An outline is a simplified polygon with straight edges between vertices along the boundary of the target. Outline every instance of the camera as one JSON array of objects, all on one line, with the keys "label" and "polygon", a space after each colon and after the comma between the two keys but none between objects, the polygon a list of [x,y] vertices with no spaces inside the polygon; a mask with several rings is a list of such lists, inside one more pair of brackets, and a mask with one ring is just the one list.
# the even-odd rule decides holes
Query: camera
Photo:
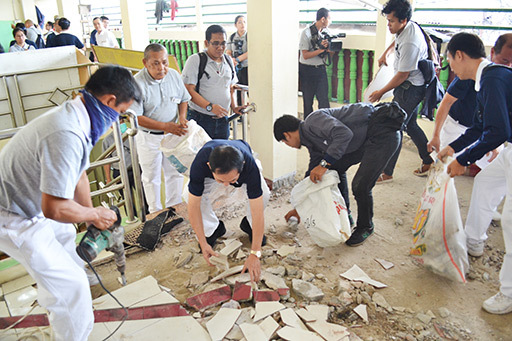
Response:
[{"label": "camera", "polygon": [[242,40],[234,40],[233,43],[234,46],[233,51],[233,58],[237,58],[239,56],[243,54],[243,47],[244,41]]},{"label": "camera", "polygon": [[328,32],[319,32],[317,41],[314,41],[314,44],[315,50],[320,49],[326,49],[322,44],[322,41],[326,40],[328,41],[328,45],[327,49],[331,51],[333,52],[337,52],[342,50],[342,42],[340,41],[336,41],[340,38],[342,38],[346,37],[346,33],[341,33],[334,35],[332,35]]}]

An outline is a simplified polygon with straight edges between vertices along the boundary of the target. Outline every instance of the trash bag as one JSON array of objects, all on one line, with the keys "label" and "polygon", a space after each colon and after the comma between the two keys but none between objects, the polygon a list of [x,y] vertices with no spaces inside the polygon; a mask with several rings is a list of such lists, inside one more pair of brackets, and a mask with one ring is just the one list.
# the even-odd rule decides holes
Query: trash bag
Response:
[{"label": "trash bag", "polygon": [[185,135],[179,136],[171,134],[166,135],[162,140],[160,145],[160,149],[178,172],[188,176],[190,167],[197,153],[203,146],[207,142],[211,140],[211,139],[204,129],[197,124],[194,120],[190,120],[187,124],[187,132]]},{"label": "trash bag", "polygon": [[447,174],[446,169],[451,160],[444,163],[437,160],[429,172],[425,188],[418,207],[412,229],[413,237],[413,246],[410,251],[411,256],[417,261],[431,271],[435,273],[453,280],[465,283],[465,275],[469,268],[466,244],[466,238],[462,222],[454,180]]},{"label": "trash bag", "polygon": [[350,236],[351,232],[347,209],[346,205],[337,185],[340,181],[336,171],[329,170],[324,175],[321,182],[316,184],[311,181],[309,177],[304,179],[294,187],[291,193],[291,202],[298,213],[313,241],[320,247],[331,247],[347,240]]}]

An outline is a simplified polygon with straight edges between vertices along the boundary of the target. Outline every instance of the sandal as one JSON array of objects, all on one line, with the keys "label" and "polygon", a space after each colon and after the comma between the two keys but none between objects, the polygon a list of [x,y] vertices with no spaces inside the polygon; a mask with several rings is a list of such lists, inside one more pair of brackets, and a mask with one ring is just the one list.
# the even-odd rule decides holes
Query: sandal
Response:
[{"label": "sandal", "polygon": [[413,171],[413,174],[419,177],[426,177],[431,167],[431,164],[423,164],[422,162],[421,166]]},{"label": "sandal", "polygon": [[390,176],[384,173],[382,173],[379,177],[376,182],[376,184],[380,184],[390,182],[394,181],[393,180],[393,176]]}]

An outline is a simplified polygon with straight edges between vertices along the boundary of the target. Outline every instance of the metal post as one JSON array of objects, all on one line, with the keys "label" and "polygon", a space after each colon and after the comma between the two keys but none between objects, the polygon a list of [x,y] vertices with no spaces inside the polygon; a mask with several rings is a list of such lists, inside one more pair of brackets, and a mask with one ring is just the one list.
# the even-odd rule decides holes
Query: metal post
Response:
[{"label": "metal post", "polygon": [[129,220],[126,222],[131,223],[136,221],[133,210],[133,201],[132,196],[127,169],[124,157],[124,153],[123,142],[121,134],[119,120],[115,120],[113,127],[113,135],[114,137],[117,155],[119,159],[119,169],[122,182],[124,187],[125,207]]},{"label": "metal post", "polygon": [[139,212],[138,216],[141,221],[144,222],[146,221],[146,213],[144,207],[144,201],[142,187],[141,176],[138,158],[138,154],[136,144],[134,140],[134,136],[138,133],[138,123],[136,115],[132,110],[128,110],[123,114],[127,116],[130,122],[130,127],[127,131],[128,135],[128,139],[131,153],[132,163],[132,169],[134,178],[135,188],[136,197],[139,204]]},{"label": "metal post", "polygon": [[15,118],[14,111],[10,94],[5,76],[2,77],[6,93],[8,104],[10,109],[10,113],[11,119],[13,126],[12,128],[16,128],[17,126]]}]

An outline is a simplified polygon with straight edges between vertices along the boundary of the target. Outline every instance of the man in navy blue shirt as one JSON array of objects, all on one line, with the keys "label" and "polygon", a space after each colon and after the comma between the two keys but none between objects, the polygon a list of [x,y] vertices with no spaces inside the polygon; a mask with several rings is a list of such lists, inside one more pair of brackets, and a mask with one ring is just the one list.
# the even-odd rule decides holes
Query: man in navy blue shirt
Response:
[{"label": "man in navy blue shirt", "polygon": [[467,238],[468,249],[483,244],[486,237],[485,232],[491,221],[493,213],[505,193],[506,197],[502,215],[502,226],[506,251],[500,275],[500,291],[494,296],[483,302],[483,309],[490,313],[497,314],[504,314],[512,312],[512,203],[510,199],[512,195],[512,130],[511,114],[512,110],[512,69],[504,66],[493,64],[485,59],[485,48],[479,37],[473,34],[463,32],[455,35],[451,38],[447,48],[450,67],[461,80],[471,79],[475,81],[475,91],[477,91],[477,110],[473,125],[461,136],[439,152],[438,157],[442,159],[464,150],[456,159],[449,164],[447,171],[452,177],[464,174],[465,168],[505,142],[510,142],[493,162],[479,173],[475,178],[469,211],[477,212],[481,234],[477,239]]},{"label": "man in navy blue shirt", "polygon": [[248,215],[241,220],[240,228],[249,235],[252,244],[250,254],[245,263],[243,271],[248,270],[252,281],[258,281],[261,273],[260,259],[261,255],[261,246],[265,245],[266,239],[264,235],[264,218],[263,211],[269,199],[270,193],[261,172],[260,162],[253,157],[251,148],[246,142],[239,140],[213,140],[206,143],[199,151],[190,168],[188,211],[190,223],[197,236],[205,260],[210,264],[209,258],[213,255],[218,256],[213,250],[216,240],[225,234],[226,230],[223,222],[218,219],[213,210],[212,203],[217,199],[214,193],[221,185],[245,188],[249,200]]},{"label": "man in navy blue shirt", "polygon": [[47,47],[53,47],[73,45],[77,48],[85,51],[85,47],[83,43],[75,36],[66,32],[70,26],[70,21],[65,18],[60,18],[55,24],[56,28],[60,28],[60,33],[51,38],[49,43],[47,38]]},{"label": "man in navy blue shirt", "polygon": [[[427,146],[430,153],[433,150],[439,151],[464,133],[466,129],[472,125],[474,113],[476,109],[476,92],[474,89],[475,82],[471,79],[461,80],[456,76],[448,88],[446,93],[437,111],[433,135]],[[508,33],[500,36],[491,50],[491,62],[498,64],[502,64],[508,66],[512,66],[512,33]],[[485,168],[497,155],[497,151],[493,151],[492,155],[484,157],[475,163],[481,169]]]}]

